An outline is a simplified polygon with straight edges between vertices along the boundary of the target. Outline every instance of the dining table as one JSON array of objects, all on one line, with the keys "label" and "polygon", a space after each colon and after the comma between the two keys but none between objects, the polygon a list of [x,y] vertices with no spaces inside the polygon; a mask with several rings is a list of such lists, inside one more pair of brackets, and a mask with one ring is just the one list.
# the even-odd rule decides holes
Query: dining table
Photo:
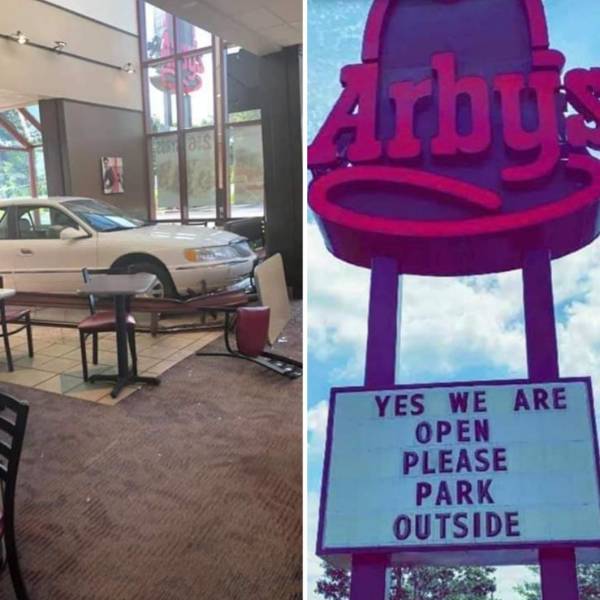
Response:
[{"label": "dining table", "polygon": [[146,294],[155,286],[157,279],[155,275],[146,273],[124,274],[103,273],[90,276],[89,281],[77,292],[81,295],[92,295],[98,298],[112,299],[114,303],[116,326],[116,338],[118,362],[117,374],[95,374],[90,377],[90,382],[113,382],[114,386],[110,395],[115,399],[126,386],[139,384],[160,385],[160,378],[148,376],[140,376],[137,371],[137,366],[135,362],[130,369],[129,362],[129,348],[127,322],[128,305],[133,297]]}]

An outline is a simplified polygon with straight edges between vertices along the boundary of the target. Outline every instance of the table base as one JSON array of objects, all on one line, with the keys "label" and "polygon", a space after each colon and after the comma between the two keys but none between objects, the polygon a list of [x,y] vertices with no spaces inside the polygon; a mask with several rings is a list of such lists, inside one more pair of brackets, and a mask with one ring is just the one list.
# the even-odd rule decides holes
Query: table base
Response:
[{"label": "table base", "polygon": [[112,398],[116,398],[123,388],[129,385],[142,384],[147,384],[156,386],[160,384],[160,377],[139,376],[131,373],[126,377],[121,377],[117,374],[104,374],[92,375],[89,379],[90,383],[103,382],[114,382],[115,384],[111,393]]}]

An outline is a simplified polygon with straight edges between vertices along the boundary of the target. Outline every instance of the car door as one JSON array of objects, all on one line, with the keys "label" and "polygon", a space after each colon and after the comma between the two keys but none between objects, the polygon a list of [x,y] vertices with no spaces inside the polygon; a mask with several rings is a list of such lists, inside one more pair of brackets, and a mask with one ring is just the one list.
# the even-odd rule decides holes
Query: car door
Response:
[{"label": "car door", "polygon": [[17,290],[21,291],[74,293],[82,286],[81,268],[86,267],[95,267],[97,263],[96,253],[97,241],[94,235],[76,239],[61,239],[60,234],[63,229],[70,227],[84,231],[66,212],[57,207],[45,205],[24,205],[16,207],[15,224],[19,243],[14,258],[14,271]]}]

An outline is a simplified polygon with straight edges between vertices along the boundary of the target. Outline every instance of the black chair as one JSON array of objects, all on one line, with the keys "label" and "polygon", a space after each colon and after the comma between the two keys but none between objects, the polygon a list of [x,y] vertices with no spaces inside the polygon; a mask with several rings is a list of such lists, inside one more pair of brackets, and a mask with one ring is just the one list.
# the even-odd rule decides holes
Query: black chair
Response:
[{"label": "black chair", "polygon": [[[3,338],[8,368],[9,371],[14,371],[14,367],[9,337],[18,333],[26,329],[29,357],[33,358],[34,354],[31,321],[31,309],[29,308],[14,306],[7,307],[4,300],[0,300],[0,326],[1,330],[0,337]],[[8,331],[8,324],[15,324],[20,326],[12,331]],[[0,288],[4,288],[4,279],[0,275]]]},{"label": "black chair", "polygon": [[29,405],[0,392],[0,487],[2,503],[2,512],[0,516],[0,539],[3,549],[3,559],[0,565],[0,574],[8,567],[17,600],[29,600],[29,598],[19,565],[15,532],[15,496],[18,470],[28,416]]},{"label": "black chair", "polygon": [[[98,337],[100,333],[111,332],[116,332],[116,319],[114,311],[97,311],[97,298],[93,295],[89,295],[88,300],[90,311],[90,315],[81,321],[78,325],[82,361],[83,381],[88,381],[89,377],[86,345],[87,339],[91,334],[92,338],[92,354],[93,364],[97,365],[99,361],[99,346]],[[131,350],[133,369],[133,373],[137,375],[137,356],[135,338],[135,329],[136,323],[134,318],[128,310],[127,319],[129,342],[129,346]],[[98,270],[93,272],[83,267],[82,274],[84,282],[88,283],[93,273],[119,273],[123,271],[115,270]]]}]

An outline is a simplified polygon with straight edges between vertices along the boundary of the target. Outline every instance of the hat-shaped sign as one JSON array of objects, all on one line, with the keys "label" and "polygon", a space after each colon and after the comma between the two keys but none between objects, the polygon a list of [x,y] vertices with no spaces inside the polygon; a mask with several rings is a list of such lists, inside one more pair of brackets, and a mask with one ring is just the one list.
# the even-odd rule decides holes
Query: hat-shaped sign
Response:
[{"label": "hat-shaped sign", "polygon": [[331,252],[342,260],[369,268],[374,257],[396,257],[403,273],[430,275],[463,275],[504,271],[522,267],[524,253],[546,248],[554,259],[586,246],[599,234],[600,164],[587,150],[600,147],[600,69],[575,69],[562,77],[565,56],[550,48],[542,0],[374,0],[366,27],[361,63],[342,68],[342,94],[310,147],[307,160],[314,176],[308,198]]}]

